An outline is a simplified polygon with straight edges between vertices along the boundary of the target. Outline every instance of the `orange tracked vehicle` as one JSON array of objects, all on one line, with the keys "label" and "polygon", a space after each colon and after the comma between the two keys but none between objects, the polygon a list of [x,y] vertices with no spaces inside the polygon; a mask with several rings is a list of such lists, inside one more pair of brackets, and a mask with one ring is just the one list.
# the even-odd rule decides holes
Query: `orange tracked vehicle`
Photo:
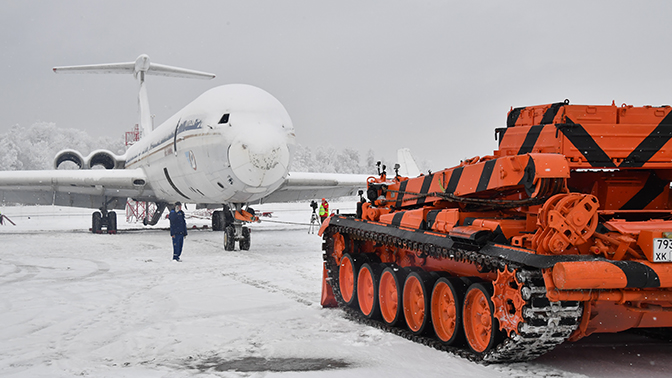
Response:
[{"label": "orange tracked vehicle", "polygon": [[384,166],[380,176],[368,178],[367,202],[362,196],[356,216],[334,215],[322,224],[324,263],[322,306],[342,306],[352,318],[419,342],[475,360],[489,362],[523,361],[533,359],[567,340],[574,341],[593,333],[611,333],[636,328],[662,333],[672,329],[672,204],[670,189],[672,177],[672,107],[652,107],[571,105],[567,102],[511,109],[506,128],[495,129],[499,147],[492,156],[476,157],[451,168],[413,178],[387,176]]}]

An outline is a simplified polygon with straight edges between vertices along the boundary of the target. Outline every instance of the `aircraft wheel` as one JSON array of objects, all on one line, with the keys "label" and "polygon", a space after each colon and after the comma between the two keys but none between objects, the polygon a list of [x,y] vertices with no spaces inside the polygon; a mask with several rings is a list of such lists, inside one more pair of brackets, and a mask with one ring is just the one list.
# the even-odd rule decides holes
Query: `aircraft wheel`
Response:
[{"label": "aircraft wheel", "polygon": [[396,266],[388,266],[383,271],[380,278],[379,287],[379,302],[382,319],[387,324],[393,326],[403,320],[403,309],[402,294],[403,284],[407,274],[405,270]]},{"label": "aircraft wheel", "polygon": [[97,211],[92,214],[92,232],[95,233],[101,233],[102,227],[102,216],[101,212]]},{"label": "aircraft wheel", "polygon": [[462,309],[466,287],[465,283],[461,279],[452,277],[441,277],[436,282],[432,291],[431,304],[431,315],[433,327],[436,335],[439,340],[446,345],[459,345],[463,343],[464,339],[464,331],[462,325]]},{"label": "aircraft wheel", "polygon": [[472,351],[479,354],[487,352],[497,344],[499,334],[498,327],[494,314],[494,306],[491,298],[493,294],[492,285],[488,283],[474,283],[468,289],[464,300],[463,311],[463,323],[466,340],[469,347]]},{"label": "aircraft wheel", "polygon": [[116,212],[113,211],[109,211],[111,212],[108,212],[108,220],[107,233],[110,234],[116,234],[117,232],[117,216]]},{"label": "aircraft wheel", "polygon": [[227,251],[233,251],[235,248],[235,229],[233,226],[229,225],[224,230],[224,249]]},{"label": "aircraft wheel", "polygon": [[242,238],[239,242],[239,248],[242,250],[249,250],[251,242],[250,229],[247,227],[243,227],[242,230]]}]

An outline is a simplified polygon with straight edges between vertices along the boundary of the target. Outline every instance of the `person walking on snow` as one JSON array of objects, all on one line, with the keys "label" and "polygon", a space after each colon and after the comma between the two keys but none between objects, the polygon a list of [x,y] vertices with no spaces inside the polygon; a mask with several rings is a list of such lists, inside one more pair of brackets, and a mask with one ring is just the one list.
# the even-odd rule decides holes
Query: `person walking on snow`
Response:
[{"label": "person walking on snow", "polygon": [[170,233],[172,238],[173,250],[173,260],[179,262],[182,250],[184,238],[187,236],[187,231],[185,217],[184,213],[181,209],[181,202],[177,202],[169,214],[170,228]]},{"label": "person walking on snow", "polygon": [[322,200],[321,204],[319,208],[319,214],[321,223],[323,223],[325,219],[329,216],[329,205],[325,198],[322,198]]}]

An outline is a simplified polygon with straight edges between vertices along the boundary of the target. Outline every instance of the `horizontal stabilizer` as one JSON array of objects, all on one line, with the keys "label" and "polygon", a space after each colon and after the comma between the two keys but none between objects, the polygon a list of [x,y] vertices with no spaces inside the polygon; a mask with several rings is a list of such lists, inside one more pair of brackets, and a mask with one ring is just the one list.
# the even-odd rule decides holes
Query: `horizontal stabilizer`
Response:
[{"label": "horizontal stabilizer", "polygon": [[149,105],[145,83],[145,75],[152,75],[186,78],[211,79],[215,77],[214,74],[182,68],[159,64],[151,63],[149,58],[146,54],[142,54],[137,58],[135,62],[99,64],[89,65],[66,66],[54,67],[53,70],[56,73],[81,73],[104,74],[133,74],[140,84],[138,97],[140,124],[144,135],[148,135],[153,129],[153,123],[149,109]]},{"label": "horizontal stabilizer", "polygon": [[146,73],[150,75],[164,76],[177,77],[187,78],[206,79],[211,79],[215,77],[215,74],[208,73],[194,70],[180,68],[166,65],[158,64],[151,63],[149,68]]},{"label": "horizontal stabilizer", "polygon": [[188,69],[170,66],[161,64],[151,63],[148,56],[143,54],[139,56],[135,62],[85,65],[53,67],[54,73],[80,73],[103,74],[133,74],[137,76],[138,72],[143,72],[148,75],[152,75],[187,78],[210,79],[215,78],[215,74]]},{"label": "horizontal stabilizer", "polygon": [[54,67],[53,70],[56,73],[81,73],[104,74],[133,74],[135,66],[134,62],[128,63],[116,63],[106,64],[86,65],[70,66]]}]

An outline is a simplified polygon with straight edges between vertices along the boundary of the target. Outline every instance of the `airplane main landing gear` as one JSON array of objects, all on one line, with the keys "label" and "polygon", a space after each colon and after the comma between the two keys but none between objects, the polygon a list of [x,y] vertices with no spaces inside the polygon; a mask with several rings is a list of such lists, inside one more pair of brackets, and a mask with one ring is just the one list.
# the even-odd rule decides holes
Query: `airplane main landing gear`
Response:
[{"label": "airplane main landing gear", "polygon": [[94,233],[99,234],[103,233],[103,227],[108,234],[117,234],[117,219],[116,212],[112,211],[107,212],[104,208],[103,211],[97,211],[92,214],[92,226],[91,231]]}]

